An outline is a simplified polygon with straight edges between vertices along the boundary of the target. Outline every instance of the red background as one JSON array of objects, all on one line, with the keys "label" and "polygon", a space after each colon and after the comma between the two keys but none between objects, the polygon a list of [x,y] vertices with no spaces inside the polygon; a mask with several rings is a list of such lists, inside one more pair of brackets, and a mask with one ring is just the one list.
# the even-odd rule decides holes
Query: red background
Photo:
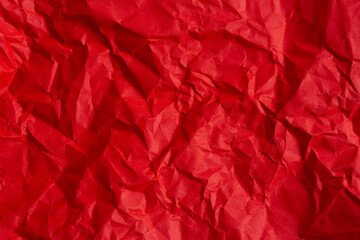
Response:
[{"label": "red background", "polygon": [[126,239],[265,239],[278,240],[313,239],[360,239],[360,171],[359,152],[360,120],[360,2],[356,0],[210,0],[204,1],[114,0],[0,0],[0,239],[101,239],[105,240]]}]

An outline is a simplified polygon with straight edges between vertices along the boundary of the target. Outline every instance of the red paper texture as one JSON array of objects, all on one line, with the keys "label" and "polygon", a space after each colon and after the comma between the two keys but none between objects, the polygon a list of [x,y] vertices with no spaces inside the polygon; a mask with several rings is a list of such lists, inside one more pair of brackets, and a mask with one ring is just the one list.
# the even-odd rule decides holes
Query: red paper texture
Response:
[{"label": "red paper texture", "polygon": [[61,0],[0,0],[0,240],[26,239],[33,240],[141,240],[295,240],[299,239],[360,240],[360,158],[359,154],[360,112],[360,0]]}]

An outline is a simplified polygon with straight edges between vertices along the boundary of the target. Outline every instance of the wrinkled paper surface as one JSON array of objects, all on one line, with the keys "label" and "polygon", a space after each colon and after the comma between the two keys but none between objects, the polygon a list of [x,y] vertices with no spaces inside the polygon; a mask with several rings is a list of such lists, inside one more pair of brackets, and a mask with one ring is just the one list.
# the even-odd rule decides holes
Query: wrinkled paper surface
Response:
[{"label": "wrinkled paper surface", "polygon": [[308,239],[360,239],[360,164],[359,147],[360,125],[360,2],[356,0],[183,0],[0,0],[0,239],[90,239],[114,240],[121,239],[214,239],[285,240]]}]

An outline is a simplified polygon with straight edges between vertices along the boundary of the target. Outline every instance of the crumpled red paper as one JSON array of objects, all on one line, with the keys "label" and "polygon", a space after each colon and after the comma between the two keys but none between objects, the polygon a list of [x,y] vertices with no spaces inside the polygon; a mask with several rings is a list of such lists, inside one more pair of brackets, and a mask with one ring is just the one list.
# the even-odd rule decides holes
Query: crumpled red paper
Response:
[{"label": "crumpled red paper", "polygon": [[286,240],[306,239],[345,240],[360,239],[360,164],[359,147],[360,125],[360,2],[356,0],[146,0],[0,0],[0,239],[103,240],[133,239]]}]

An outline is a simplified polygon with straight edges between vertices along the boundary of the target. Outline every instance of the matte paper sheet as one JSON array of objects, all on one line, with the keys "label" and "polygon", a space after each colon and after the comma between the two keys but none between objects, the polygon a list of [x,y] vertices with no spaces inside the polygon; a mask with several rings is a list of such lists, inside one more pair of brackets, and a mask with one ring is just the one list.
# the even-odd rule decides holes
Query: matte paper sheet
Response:
[{"label": "matte paper sheet", "polygon": [[0,0],[0,240],[61,240],[166,240],[288,240],[309,239],[332,240],[360,240],[360,157],[359,153],[360,113],[360,1],[353,0]]}]

